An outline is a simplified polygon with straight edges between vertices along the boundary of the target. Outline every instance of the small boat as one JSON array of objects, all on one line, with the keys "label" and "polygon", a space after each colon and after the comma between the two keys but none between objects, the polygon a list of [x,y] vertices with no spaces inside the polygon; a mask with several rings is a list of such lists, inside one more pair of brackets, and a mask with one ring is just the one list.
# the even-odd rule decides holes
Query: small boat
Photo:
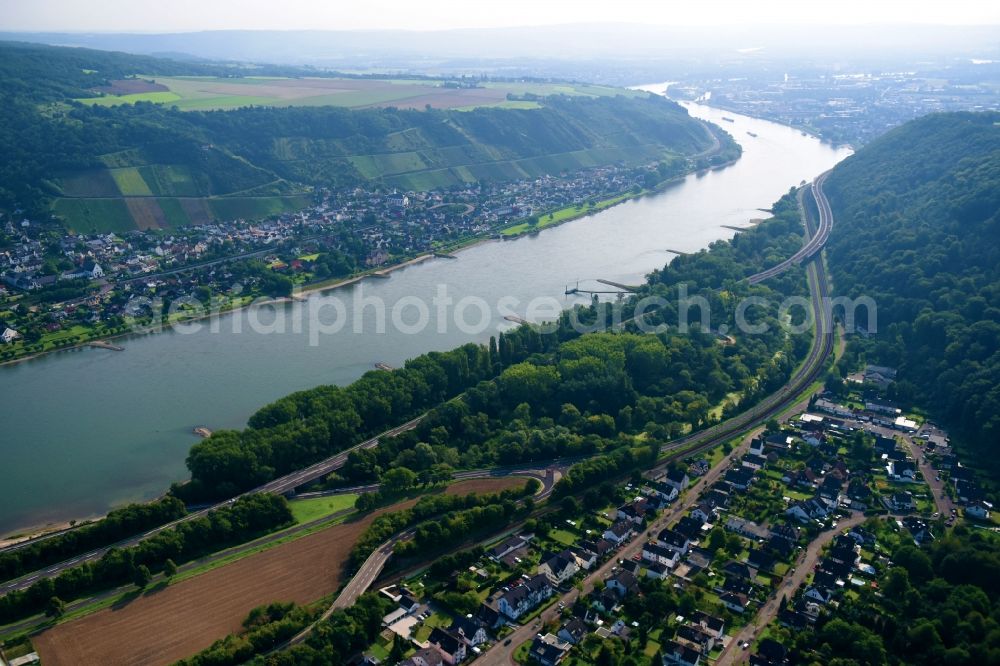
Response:
[{"label": "small boat", "polygon": [[722,117],[722,120],[728,122],[733,123],[735,122],[734,119],[727,117]]},{"label": "small boat", "polygon": [[752,137],[756,138],[758,136],[756,133],[749,131],[747,131],[747,134]]}]

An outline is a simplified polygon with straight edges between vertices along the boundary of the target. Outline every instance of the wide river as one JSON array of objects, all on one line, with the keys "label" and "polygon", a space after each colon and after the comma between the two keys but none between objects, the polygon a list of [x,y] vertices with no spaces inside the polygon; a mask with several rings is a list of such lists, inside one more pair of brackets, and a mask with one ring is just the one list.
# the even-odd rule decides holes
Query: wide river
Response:
[{"label": "wide river", "polygon": [[[666,250],[695,251],[735,232],[721,225],[744,226],[791,188],[831,167],[850,154],[781,125],[691,104],[689,112],[729,130],[745,151],[732,167],[689,177],[662,193],[626,203],[600,213],[515,241],[483,243],[461,252],[456,259],[435,259],[394,272],[389,279],[371,279],[327,293],[343,301],[347,324],[339,333],[321,334],[307,322],[320,294],[303,303],[280,306],[284,315],[302,314],[301,332],[288,320],[284,334],[253,331],[271,322],[273,312],[249,322],[247,312],[220,317],[216,333],[206,325],[196,332],[168,332],[124,339],[124,353],[90,348],[64,352],[0,369],[0,413],[3,425],[0,445],[0,536],[29,527],[101,514],[118,503],[155,497],[174,481],[186,478],[185,455],[196,439],[192,427],[239,428],[257,408],[288,393],[326,383],[347,384],[380,362],[396,366],[425,351],[448,349],[470,340],[481,341],[510,325],[497,304],[507,296],[507,310],[526,316],[529,302],[540,297],[563,308],[572,302],[563,292],[570,283],[597,289],[596,277],[633,285],[673,257]],[[465,327],[456,326],[454,305],[440,322],[432,300],[443,288],[455,303],[467,296],[481,297],[490,307],[488,325],[476,326],[482,316],[477,306],[464,308]],[[404,297],[415,297],[427,302],[431,317],[423,332],[406,331],[419,317],[419,306],[396,307],[403,326],[393,326],[391,310]],[[363,332],[357,334],[352,316],[358,298],[384,301],[387,309],[385,332],[378,332],[375,305],[363,310]],[[321,320],[332,322],[337,308],[327,305]],[[544,308],[531,313],[533,319],[544,316]],[[660,94],[661,84],[648,88]]]}]

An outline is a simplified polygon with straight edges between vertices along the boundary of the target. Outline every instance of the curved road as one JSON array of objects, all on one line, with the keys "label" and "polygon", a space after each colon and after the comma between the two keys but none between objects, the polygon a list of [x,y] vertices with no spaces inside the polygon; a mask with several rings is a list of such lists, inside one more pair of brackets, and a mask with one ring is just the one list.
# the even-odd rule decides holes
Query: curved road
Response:
[{"label": "curved road", "polygon": [[[415,427],[425,417],[422,415],[403,424],[307,467],[266,483],[235,497],[190,513],[181,518],[135,536],[127,538],[110,545],[96,549],[0,585],[0,596],[15,590],[25,589],[40,579],[54,577],[67,569],[85,562],[100,559],[109,549],[132,546],[152,536],[179,524],[202,516],[215,509],[230,505],[241,497],[259,493],[284,494],[341,468],[346,463],[348,455],[354,450],[376,447],[380,438],[392,437]],[[37,542],[38,539],[10,546],[7,550],[15,550]]]},{"label": "curved road", "polygon": [[755,284],[780,274],[792,266],[800,264],[814,255],[824,247],[828,239],[833,220],[832,211],[821,188],[830,172],[828,171],[816,178],[812,185],[812,190],[820,212],[820,225],[817,233],[813,235],[803,247],[791,257],[771,268],[749,277],[748,282]]}]

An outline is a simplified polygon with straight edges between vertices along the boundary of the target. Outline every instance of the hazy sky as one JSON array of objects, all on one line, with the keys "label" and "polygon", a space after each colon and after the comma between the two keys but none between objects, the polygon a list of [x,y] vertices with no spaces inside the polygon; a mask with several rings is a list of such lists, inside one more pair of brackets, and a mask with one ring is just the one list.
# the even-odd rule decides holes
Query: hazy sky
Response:
[{"label": "hazy sky", "polygon": [[1000,3],[996,0],[781,0],[395,0],[0,0],[0,30],[37,31],[113,31],[162,32],[216,29],[411,29],[415,30],[536,25],[593,22],[619,22],[670,25],[809,23],[919,23],[965,25],[1000,24]]}]

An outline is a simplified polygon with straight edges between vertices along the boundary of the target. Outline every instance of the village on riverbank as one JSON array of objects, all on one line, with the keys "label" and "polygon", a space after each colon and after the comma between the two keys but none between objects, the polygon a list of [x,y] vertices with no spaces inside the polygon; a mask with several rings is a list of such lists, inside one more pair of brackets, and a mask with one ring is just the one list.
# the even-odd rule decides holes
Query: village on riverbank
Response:
[{"label": "village on riverbank", "polygon": [[[257,297],[284,297],[297,290],[333,285],[423,256],[451,256],[449,252],[478,240],[511,238],[595,212],[652,190],[692,169],[716,166],[715,158],[703,156],[697,160],[680,159],[634,168],[615,166],[587,169],[570,174],[495,184],[482,183],[451,191],[403,192],[361,188],[317,191],[312,207],[262,220],[236,220],[180,229],[97,234],[68,234],[59,224],[6,216],[0,237],[0,363],[120,335],[159,320],[162,313],[150,311],[145,298],[167,303],[187,299],[226,310],[244,305]],[[167,323],[183,318],[187,308],[180,309]]]}]

